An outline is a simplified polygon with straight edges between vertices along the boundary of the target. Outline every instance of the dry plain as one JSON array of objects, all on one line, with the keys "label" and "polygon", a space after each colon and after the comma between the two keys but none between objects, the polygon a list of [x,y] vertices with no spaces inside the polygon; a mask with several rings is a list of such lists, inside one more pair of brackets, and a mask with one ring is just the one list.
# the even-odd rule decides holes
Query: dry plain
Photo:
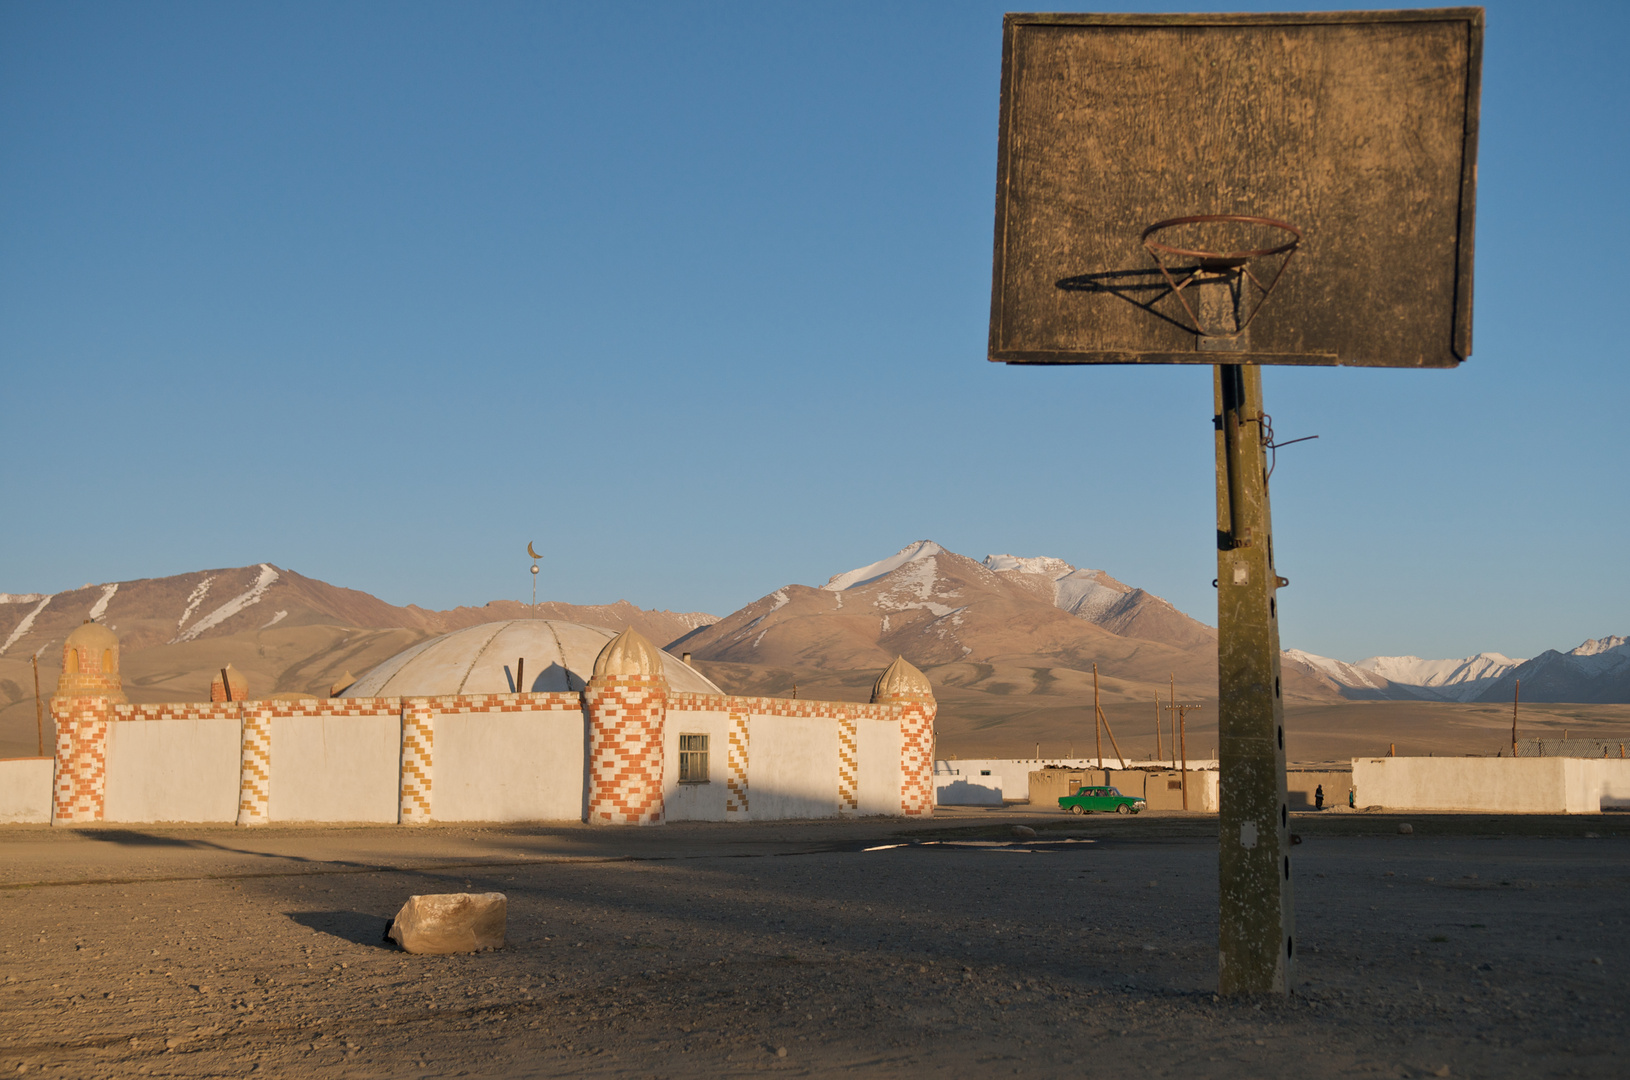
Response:
[{"label": "dry plain", "polygon": [[[1409,817],[1415,834],[1403,837],[1390,814],[1302,814],[1293,825],[1300,957],[1293,996],[1285,1000],[1216,1000],[1215,819],[1173,814],[1083,819],[1012,809],[944,811],[934,820],[682,825],[640,830],[551,825],[517,827],[9,828],[0,831],[0,1075],[429,1077],[818,1075],[981,1076],[1622,1076],[1630,987],[1630,820],[1611,815],[1565,818]],[[408,956],[379,941],[387,918],[409,893],[492,890],[509,895],[510,943],[501,952],[442,958]],[[1038,826],[1038,842],[1014,841],[1012,822]]]}]

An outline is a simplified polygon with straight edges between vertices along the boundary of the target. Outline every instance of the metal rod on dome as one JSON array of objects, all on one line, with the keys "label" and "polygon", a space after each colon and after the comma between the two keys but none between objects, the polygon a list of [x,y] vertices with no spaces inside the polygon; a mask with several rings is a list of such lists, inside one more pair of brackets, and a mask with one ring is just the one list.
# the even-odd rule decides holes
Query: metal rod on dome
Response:
[{"label": "metal rod on dome", "polygon": [[526,549],[533,561],[530,571],[532,578],[532,596],[530,617],[535,620],[537,616],[536,605],[536,591],[537,577],[539,573],[538,561],[541,557],[535,550],[533,542],[529,541]]}]

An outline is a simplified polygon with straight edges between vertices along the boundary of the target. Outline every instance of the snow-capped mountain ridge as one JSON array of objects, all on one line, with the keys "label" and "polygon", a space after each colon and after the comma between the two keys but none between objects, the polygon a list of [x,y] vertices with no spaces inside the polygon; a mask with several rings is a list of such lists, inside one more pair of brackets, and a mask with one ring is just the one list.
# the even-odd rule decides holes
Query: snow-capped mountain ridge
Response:
[{"label": "snow-capped mountain ridge", "polygon": [[1295,649],[1290,649],[1283,652],[1284,657],[1294,662],[1298,662],[1314,669],[1339,685],[1346,688],[1385,691],[1388,686],[1388,680],[1375,673],[1345,662]]},{"label": "snow-capped mountain ridge", "polygon": [[832,576],[826,584],[820,587],[823,591],[840,592],[867,585],[885,576],[907,563],[928,559],[944,551],[940,545],[929,540],[922,540],[907,546],[893,556],[859,568]]},{"label": "snow-capped mountain ridge", "polygon": [[1566,655],[1575,656],[1592,656],[1607,652],[1614,649],[1623,647],[1630,639],[1624,636],[1609,635],[1599,639],[1589,639]]}]

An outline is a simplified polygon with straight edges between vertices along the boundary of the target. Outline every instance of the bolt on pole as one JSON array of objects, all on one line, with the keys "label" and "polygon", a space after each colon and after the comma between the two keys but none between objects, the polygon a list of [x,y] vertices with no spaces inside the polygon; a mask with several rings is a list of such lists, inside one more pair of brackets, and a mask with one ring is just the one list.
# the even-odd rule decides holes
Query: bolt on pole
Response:
[{"label": "bolt on pole", "polygon": [[1293,894],[1291,885],[1282,697],[1276,593],[1283,580],[1276,575],[1263,447],[1261,373],[1257,366],[1217,365],[1214,369],[1217,481],[1220,819],[1219,824],[1219,991],[1224,994],[1286,994],[1291,984],[1295,951]]}]

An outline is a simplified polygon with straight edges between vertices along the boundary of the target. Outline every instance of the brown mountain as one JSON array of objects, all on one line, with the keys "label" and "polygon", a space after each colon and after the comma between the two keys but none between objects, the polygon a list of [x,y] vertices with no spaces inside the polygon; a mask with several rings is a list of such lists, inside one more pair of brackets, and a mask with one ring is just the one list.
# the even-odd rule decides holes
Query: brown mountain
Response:
[{"label": "brown mountain", "polygon": [[[1138,725],[1140,751],[1152,749],[1154,694],[1166,700],[1174,677],[1179,700],[1201,703],[1215,717],[1216,632],[1151,593],[1056,559],[991,556],[980,562],[946,550],[931,541],[920,541],[877,563],[835,576],[823,587],[788,585],[711,625],[699,628],[669,648],[690,651],[710,678],[737,692],[786,694],[841,699],[864,699],[877,672],[899,653],[928,673],[942,705],[938,725],[941,748],[1005,747],[1003,754],[1030,753],[1032,741],[1048,740],[1055,755],[1069,739],[1084,753],[1092,736],[1093,664],[1097,664],[1100,696],[1113,724]],[[1309,703],[1339,700],[1329,683],[1299,669],[1286,668],[1286,699]]]},{"label": "brown mountain", "polygon": [[[0,594],[0,757],[35,753],[37,735],[31,658],[38,653],[41,698],[48,702],[60,669],[60,645],[65,636],[89,617],[107,624],[121,638],[123,675],[127,693],[136,702],[207,700],[211,676],[229,661],[248,678],[251,694],[304,693],[323,695],[347,671],[356,675],[426,637],[481,623],[529,616],[531,606],[509,600],[445,611],[391,605],[361,591],[339,587],[268,564],[84,587],[48,596]],[[621,600],[612,605],[537,604],[537,616],[620,629],[631,625],[654,641],[669,641],[713,620],[711,614],[647,611]],[[50,738],[48,715],[42,727]]]}]

